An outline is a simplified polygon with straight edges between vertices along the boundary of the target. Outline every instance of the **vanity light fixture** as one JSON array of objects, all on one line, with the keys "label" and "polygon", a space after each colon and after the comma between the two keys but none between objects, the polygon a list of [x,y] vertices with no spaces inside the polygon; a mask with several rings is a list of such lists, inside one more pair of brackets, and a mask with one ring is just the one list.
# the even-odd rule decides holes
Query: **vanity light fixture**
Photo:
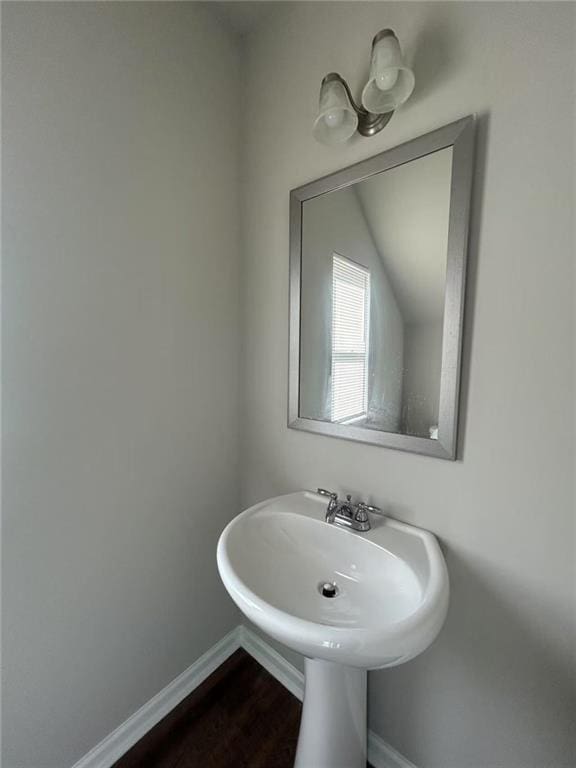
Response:
[{"label": "vanity light fixture", "polygon": [[385,127],[391,118],[395,109],[405,102],[411,95],[415,82],[414,74],[403,60],[399,42],[394,32],[390,29],[383,29],[373,38],[370,73],[369,78],[362,92],[362,105],[356,104],[346,80],[340,75],[334,72],[325,76],[321,84],[318,115],[313,125],[313,135],[319,142],[327,144],[337,144],[348,140],[357,130],[362,136],[369,137],[375,135]]}]

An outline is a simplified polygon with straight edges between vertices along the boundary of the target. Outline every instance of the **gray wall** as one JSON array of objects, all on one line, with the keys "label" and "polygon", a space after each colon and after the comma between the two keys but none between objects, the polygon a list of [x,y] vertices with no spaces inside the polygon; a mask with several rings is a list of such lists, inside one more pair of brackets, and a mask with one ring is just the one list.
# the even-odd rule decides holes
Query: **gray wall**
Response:
[{"label": "gray wall", "polygon": [[[448,622],[437,642],[422,656],[404,666],[370,675],[370,726],[422,768],[567,768],[574,765],[574,671],[573,324],[573,138],[575,130],[570,78],[574,76],[574,5],[549,3],[354,3],[296,3],[282,16],[247,38],[244,179],[244,358],[243,503],[247,505],[282,492],[320,486],[358,493],[400,518],[435,531],[444,543],[453,588]],[[478,163],[474,192],[463,396],[462,460],[453,463],[286,429],[288,281],[288,190],[472,112],[479,114]],[[378,137],[333,148],[315,144],[311,134],[320,79],[334,69],[350,78],[356,92],[366,76],[369,41],[384,26],[394,27],[415,68],[417,85],[413,97]]]},{"label": "gray wall", "polygon": [[405,359],[402,395],[403,417],[403,428],[407,433],[428,437],[430,428],[438,425],[439,411],[443,327],[442,320],[438,322],[428,321],[423,323],[407,324],[404,329],[405,349]]},{"label": "gray wall", "polygon": [[205,10],[189,4],[109,3],[4,3],[3,17],[4,387],[4,768],[67,768],[238,623],[237,614],[219,582],[214,559],[217,537],[227,520],[238,511],[238,390],[239,310],[237,125],[222,118],[224,108],[233,116],[238,100],[239,55],[235,44]]}]

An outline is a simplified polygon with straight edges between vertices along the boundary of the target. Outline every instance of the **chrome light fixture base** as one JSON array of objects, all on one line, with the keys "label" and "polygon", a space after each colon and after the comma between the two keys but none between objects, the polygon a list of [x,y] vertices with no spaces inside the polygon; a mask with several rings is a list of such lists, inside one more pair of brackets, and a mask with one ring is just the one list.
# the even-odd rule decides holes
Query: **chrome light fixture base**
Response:
[{"label": "chrome light fixture base", "polygon": [[365,137],[370,137],[375,135],[381,131],[388,123],[394,114],[394,111],[382,114],[377,114],[364,111],[358,114],[358,133]]}]

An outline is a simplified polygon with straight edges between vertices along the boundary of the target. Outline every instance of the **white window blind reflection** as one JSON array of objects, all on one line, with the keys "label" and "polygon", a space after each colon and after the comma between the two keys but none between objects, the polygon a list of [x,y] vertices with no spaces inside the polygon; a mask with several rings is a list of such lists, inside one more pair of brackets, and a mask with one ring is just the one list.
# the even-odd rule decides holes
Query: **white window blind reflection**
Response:
[{"label": "white window blind reflection", "polygon": [[336,253],[333,254],[332,305],[332,357],[331,380],[331,421],[336,422],[348,422],[366,416],[368,391],[369,318],[370,310],[370,274],[367,269]]}]

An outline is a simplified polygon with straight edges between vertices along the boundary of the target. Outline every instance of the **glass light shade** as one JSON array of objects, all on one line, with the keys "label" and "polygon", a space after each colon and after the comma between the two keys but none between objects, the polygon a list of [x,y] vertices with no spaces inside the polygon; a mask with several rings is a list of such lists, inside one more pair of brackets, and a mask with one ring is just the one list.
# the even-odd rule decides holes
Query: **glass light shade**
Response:
[{"label": "glass light shade", "polygon": [[346,141],[355,133],[358,123],[358,117],[350,102],[344,85],[337,79],[332,79],[328,76],[322,82],[319,101],[319,112],[313,127],[313,134],[317,141],[326,144],[336,144]]},{"label": "glass light shade", "polygon": [[370,76],[362,94],[362,103],[365,109],[372,113],[381,114],[391,112],[406,101],[412,93],[415,82],[413,72],[404,64],[399,42],[392,32],[376,40],[372,50]]}]

